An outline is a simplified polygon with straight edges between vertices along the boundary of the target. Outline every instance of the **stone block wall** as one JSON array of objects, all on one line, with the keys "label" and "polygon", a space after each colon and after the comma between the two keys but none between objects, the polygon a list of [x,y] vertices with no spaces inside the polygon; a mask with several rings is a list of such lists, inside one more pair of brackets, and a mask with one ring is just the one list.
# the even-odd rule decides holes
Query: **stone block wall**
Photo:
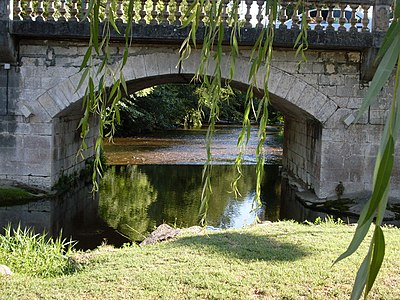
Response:
[{"label": "stone block wall", "polygon": [[[284,166],[294,175],[315,191],[318,197],[323,198],[335,195],[335,188],[341,180],[345,187],[345,194],[353,194],[372,190],[372,177],[375,160],[383,130],[384,122],[387,116],[394,89],[394,76],[389,80],[387,85],[381,92],[376,101],[361,118],[357,124],[347,126],[343,121],[351,115],[356,117],[369,85],[360,81],[360,67],[363,58],[360,53],[352,51],[309,51],[307,55],[308,61],[298,65],[298,60],[290,51],[276,51],[274,58],[274,66],[292,74],[313,86],[323,93],[337,105],[333,114],[329,115],[326,121],[320,124],[320,161],[316,167],[305,171],[308,160],[298,153],[304,153],[307,148],[295,142],[311,136],[309,133],[304,136],[306,125],[307,114],[302,118],[302,112],[290,111],[287,120],[284,155]],[[391,195],[398,198],[400,194],[400,160],[397,154],[391,184]],[[279,101],[275,101],[276,107],[285,113],[285,107],[279,107]],[[313,180],[308,180],[310,175]]]},{"label": "stone block wall", "polygon": [[92,118],[89,125],[91,129],[85,140],[85,144],[89,147],[81,152],[79,151],[82,144],[82,140],[80,136],[80,130],[78,126],[81,119],[81,114],[79,112],[71,113],[66,116],[55,118],[53,121],[53,134],[52,177],[52,185],[56,183],[60,177],[80,173],[78,172],[86,167],[85,163],[87,158],[92,158],[95,154],[94,146],[96,138],[96,134],[98,131],[98,121],[96,118]]},{"label": "stone block wall", "polygon": [[321,186],[319,182],[320,170],[321,144],[321,125],[317,122],[305,119],[297,119],[289,116],[285,118],[285,131],[283,160],[283,164],[285,168],[291,175],[301,179],[308,189],[317,189]]},{"label": "stone block wall", "polygon": [[[53,87],[65,81],[71,76],[79,71],[80,62],[85,48],[83,44],[79,47],[70,47],[61,42],[47,44],[47,42],[30,41],[25,43],[21,42],[19,49],[19,65],[12,65],[10,70],[6,70],[0,65],[0,179],[12,180],[41,188],[50,188],[55,184],[61,174],[68,175],[83,168],[85,164],[83,158],[75,157],[81,141],[77,129],[81,114],[80,108],[71,111],[67,117],[60,117],[54,118],[52,114],[60,113],[60,104],[49,101],[45,97],[38,101],[37,99]],[[98,125],[93,119],[91,126],[92,130],[87,141],[89,149],[84,152],[85,157],[93,156],[93,135]],[[59,94],[57,98],[62,101],[70,95]],[[70,91],[71,95],[76,92],[71,85]]]},{"label": "stone block wall", "polygon": [[[372,106],[356,125],[348,127],[342,122],[351,115],[355,115],[361,104],[368,86],[360,82],[361,53],[353,51],[308,50],[307,61],[300,64],[293,49],[274,49],[270,86],[271,102],[274,107],[283,112],[286,118],[283,162],[287,170],[300,179],[321,198],[335,195],[335,188],[339,181],[343,182],[346,193],[354,193],[370,189],[373,160],[379,145],[381,131],[393,88],[390,84],[383,90],[378,102]],[[51,187],[61,174],[71,174],[83,167],[84,161],[75,155],[81,142],[77,128],[81,113],[81,102],[84,86],[78,91],[74,91],[80,78],[79,67],[86,49],[86,44],[61,41],[24,41],[19,42],[19,66],[14,66],[8,71],[0,68],[0,158],[3,162],[0,166],[0,178],[16,179],[29,184]],[[124,75],[131,91],[158,84],[189,81],[197,69],[200,58],[200,51],[193,51],[192,56],[177,67],[179,55],[177,46],[136,45],[131,47]],[[237,70],[234,80],[240,88],[246,88],[248,75],[250,50],[243,48],[237,60]],[[115,44],[111,50],[114,61],[121,59],[121,45]],[[400,175],[397,167],[393,184],[393,191],[400,191]],[[230,58],[223,54],[223,76],[229,73]],[[89,149],[85,157],[93,156],[94,130],[88,139]],[[256,81],[261,86],[264,73],[260,71]],[[96,120],[92,120],[91,129],[97,130]],[[13,100],[8,102],[4,95],[6,88],[8,97]],[[5,86],[7,77],[9,84]]]}]

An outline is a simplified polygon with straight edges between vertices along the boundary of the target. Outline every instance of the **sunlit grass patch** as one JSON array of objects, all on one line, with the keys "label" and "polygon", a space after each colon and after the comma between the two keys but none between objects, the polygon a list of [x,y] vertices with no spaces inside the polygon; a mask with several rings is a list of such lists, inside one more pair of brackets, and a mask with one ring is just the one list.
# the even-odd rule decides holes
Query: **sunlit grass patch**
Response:
[{"label": "sunlit grass patch", "polygon": [[10,267],[13,272],[36,277],[53,277],[73,273],[77,267],[70,258],[72,251],[73,242],[64,240],[60,236],[55,239],[49,237],[45,234],[36,234],[29,228],[22,228],[19,226],[14,229],[9,225],[4,230],[4,235],[0,235],[0,264],[4,264]]},{"label": "sunlit grass patch", "polygon": [[[233,230],[206,231],[199,234],[187,233],[173,240],[143,247],[135,245],[115,249],[110,246],[103,246],[88,252],[79,252],[72,254],[75,261],[85,266],[81,270],[68,276],[36,277],[20,272],[0,282],[0,299],[175,299],[345,299],[349,298],[356,270],[369,243],[362,244],[361,252],[333,266],[333,262],[347,246],[354,233],[355,227],[332,220],[320,221],[316,224],[299,224],[291,221],[264,224]],[[400,230],[396,228],[384,228],[387,244],[387,256],[377,282],[370,295],[370,299],[400,299],[400,263],[398,259],[400,255]]]}]

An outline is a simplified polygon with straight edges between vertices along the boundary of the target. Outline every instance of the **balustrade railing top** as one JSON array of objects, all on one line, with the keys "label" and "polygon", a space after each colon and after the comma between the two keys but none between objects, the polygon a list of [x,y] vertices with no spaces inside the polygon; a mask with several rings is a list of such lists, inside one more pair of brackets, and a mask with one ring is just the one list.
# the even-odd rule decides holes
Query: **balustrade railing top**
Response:
[{"label": "balustrade railing top", "polygon": [[[310,0],[305,2],[303,7],[297,6],[297,1],[280,1],[278,15],[274,25],[278,29],[299,29],[303,24],[302,20],[303,16],[309,29],[315,31],[363,32],[380,31],[385,31],[389,24],[392,12],[393,1],[383,0],[330,0],[318,1]],[[88,8],[88,0],[9,0],[9,18],[15,21],[54,22],[88,22],[86,15]],[[147,24],[152,25],[158,24],[165,25],[181,25],[186,12],[194,0],[136,0],[132,14],[134,23],[143,25]],[[238,14],[240,25],[246,28],[260,28],[268,25],[268,13],[265,9],[265,0],[238,0],[239,9]],[[115,11],[116,21],[123,23],[127,21],[128,0],[104,0],[99,17],[104,20],[109,17],[111,8]],[[222,0],[222,12],[220,18],[224,25],[229,26],[229,16],[232,12],[234,0]],[[200,24],[204,26],[208,23],[207,11],[203,11],[200,15]]]}]

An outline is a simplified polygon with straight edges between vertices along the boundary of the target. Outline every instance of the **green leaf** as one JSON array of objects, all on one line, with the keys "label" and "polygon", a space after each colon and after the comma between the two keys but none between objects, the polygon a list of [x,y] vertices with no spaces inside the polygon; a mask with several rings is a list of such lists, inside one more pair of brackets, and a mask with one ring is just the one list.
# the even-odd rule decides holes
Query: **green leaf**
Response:
[{"label": "green leaf", "polygon": [[385,253],[385,243],[384,236],[382,230],[380,226],[376,226],[373,239],[373,247],[372,258],[368,274],[368,276],[366,284],[365,293],[364,297],[366,297],[371,289],[379,271],[381,267]]},{"label": "green leaf", "polygon": [[126,83],[125,78],[122,71],[120,73],[120,81],[124,91],[125,95],[128,95],[128,91]]},{"label": "green leaf", "polygon": [[82,71],[86,66],[87,68],[87,64],[92,55],[92,46],[89,46],[84,56],[84,58],[81,64],[79,72]]},{"label": "green leaf", "polygon": [[393,70],[400,52],[400,35],[398,34],[395,38],[385,54],[377,69],[369,88],[366,96],[361,107],[357,116],[354,122],[355,123],[357,122],[368,108],[375,100],[377,96],[386,83]]},{"label": "green leaf", "polygon": [[127,47],[126,46],[124,50],[123,57],[122,66],[125,66],[129,55],[129,48]]},{"label": "green leaf", "polygon": [[75,92],[77,92],[81,87],[83,83],[86,79],[90,69],[89,68],[85,68],[84,72],[83,72],[77,87],[76,88]]},{"label": "green leaf", "polygon": [[396,21],[394,21],[390,26],[387,32],[386,32],[384,41],[379,51],[375,60],[376,61],[377,61],[382,58],[385,53],[386,53],[390,46],[393,42],[397,34],[398,35],[400,31],[400,23]]},{"label": "green leaf", "polygon": [[364,239],[368,232],[371,224],[372,222],[372,218],[368,219],[364,223],[365,216],[369,206],[365,206],[362,211],[355,233],[346,251],[339,256],[335,261],[333,264],[337,264],[336,263],[353,254],[358,248],[361,243]]},{"label": "green leaf", "polygon": [[367,213],[365,217],[364,223],[373,216],[385,192],[388,187],[390,181],[390,177],[394,162],[394,146],[393,137],[389,136],[381,162],[380,162],[375,184],[374,186],[373,193],[369,202],[369,207]]},{"label": "green leaf", "polygon": [[113,85],[109,95],[109,98],[112,98],[119,87],[120,86],[120,82],[118,79]]},{"label": "green leaf", "polygon": [[357,273],[352,292],[350,299],[351,300],[357,300],[360,298],[366,283],[368,271],[370,264],[370,252],[368,252],[368,253],[364,259]]},{"label": "green leaf", "polygon": [[94,18],[93,18],[91,27],[92,29],[91,35],[91,39],[93,43],[94,48],[98,56],[100,51],[99,50],[98,37],[99,19],[99,8],[98,1],[96,1],[96,3],[94,6]]}]

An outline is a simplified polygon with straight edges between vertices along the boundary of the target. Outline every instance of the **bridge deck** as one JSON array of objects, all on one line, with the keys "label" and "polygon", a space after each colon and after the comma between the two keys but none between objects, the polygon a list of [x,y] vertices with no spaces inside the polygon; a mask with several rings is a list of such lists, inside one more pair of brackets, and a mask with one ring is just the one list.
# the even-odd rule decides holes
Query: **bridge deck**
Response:
[{"label": "bridge deck", "polygon": [[[313,48],[363,50],[378,45],[382,35],[386,30],[389,24],[393,1],[389,0],[309,0],[304,2],[301,10],[298,1],[280,1],[276,19],[275,46],[280,47],[293,47],[300,28],[305,24],[309,27],[308,38],[309,46]],[[94,18],[87,14],[89,1],[65,0],[41,0],[37,1],[27,0],[5,0],[3,5],[0,9],[0,19],[9,22],[9,33],[17,38],[62,39],[87,39],[89,35],[89,19]],[[110,0],[103,0],[101,4],[98,17],[101,22],[112,17],[123,33],[127,18],[132,18],[134,24],[131,35],[134,42],[145,43],[166,43],[181,43],[188,33],[188,28],[182,28],[181,24],[187,18],[186,13],[194,1],[171,0],[137,0],[133,6],[133,11],[131,15],[127,14],[129,0],[117,0],[114,8]],[[226,42],[228,43],[231,29],[229,25],[229,15],[236,15],[242,27],[238,38],[241,45],[253,45],[261,29],[269,23],[269,11],[264,0],[223,0],[217,3],[221,6],[220,20],[225,27]],[[196,35],[201,43],[208,21],[206,8],[200,12],[200,28]],[[113,39],[117,41],[124,37],[114,32]],[[114,15],[109,14],[112,8]]]},{"label": "bridge deck", "polygon": [[[12,21],[10,34],[19,39],[29,38],[40,39],[69,39],[86,40],[90,37],[89,22],[56,22]],[[309,48],[362,50],[373,47],[375,37],[380,35],[376,33],[366,32],[358,32],[354,33],[345,31],[332,31],[320,30],[322,31],[309,30],[308,35]],[[132,28],[131,37],[133,42],[138,43],[159,43],[180,44],[187,36],[189,28],[183,28],[178,25],[164,25],[134,24]],[[281,29],[277,28],[275,31],[274,46],[279,47],[293,47],[299,32],[299,29]],[[257,28],[242,28],[238,37],[239,44],[243,46],[253,45],[256,41],[261,29]],[[118,33],[113,30],[112,39],[117,42],[119,41],[124,42],[124,36]],[[202,41],[206,28],[202,26],[197,33],[197,38],[200,43]],[[225,43],[229,43],[231,28],[225,28]],[[124,28],[127,24],[119,24],[120,32],[124,32]],[[104,23],[99,25],[103,27]]]}]

